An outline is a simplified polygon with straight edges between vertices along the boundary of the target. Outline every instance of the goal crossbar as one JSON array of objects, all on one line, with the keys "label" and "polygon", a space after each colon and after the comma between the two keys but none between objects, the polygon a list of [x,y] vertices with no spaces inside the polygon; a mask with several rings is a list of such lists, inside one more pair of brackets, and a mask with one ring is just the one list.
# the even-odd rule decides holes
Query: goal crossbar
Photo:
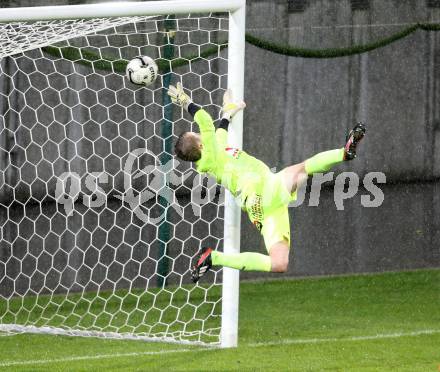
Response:
[{"label": "goal crossbar", "polygon": [[241,9],[245,6],[245,0],[218,0],[214,1],[206,0],[171,0],[169,1],[135,2],[117,2],[77,5],[46,6],[38,7],[4,8],[0,10],[0,22],[16,22],[31,21],[54,20],[81,19],[116,17],[143,16],[161,15],[170,13],[175,14],[197,13],[210,12],[234,12]]}]

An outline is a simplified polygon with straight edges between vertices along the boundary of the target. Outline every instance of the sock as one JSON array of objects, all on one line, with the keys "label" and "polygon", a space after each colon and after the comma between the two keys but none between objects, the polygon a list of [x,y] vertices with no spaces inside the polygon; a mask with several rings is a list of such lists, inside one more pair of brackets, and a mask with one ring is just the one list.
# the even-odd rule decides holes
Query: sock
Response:
[{"label": "sock", "polygon": [[214,250],[211,254],[212,264],[215,266],[224,266],[240,270],[247,271],[258,271],[271,272],[271,260],[270,256],[252,252],[247,252],[235,254],[225,254]]},{"label": "sock", "polygon": [[339,163],[343,162],[344,156],[344,148],[339,149],[331,150],[319,153],[310,158],[305,161],[305,169],[308,175],[315,173],[327,172],[329,170],[335,165]]}]

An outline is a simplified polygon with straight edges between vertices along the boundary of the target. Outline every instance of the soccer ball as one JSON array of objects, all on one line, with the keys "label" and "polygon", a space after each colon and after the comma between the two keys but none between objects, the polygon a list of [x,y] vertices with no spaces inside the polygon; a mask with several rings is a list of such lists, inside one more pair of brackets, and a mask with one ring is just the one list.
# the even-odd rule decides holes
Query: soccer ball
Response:
[{"label": "soccer ball", "polygon": [[135,84],[147,86],[151,84],[156,80],[158,73],[158,67],[155,61],[151,58],[147,56],[139,56],[134,58],[127,64],[126,69],[126,76],[129,81]]}]

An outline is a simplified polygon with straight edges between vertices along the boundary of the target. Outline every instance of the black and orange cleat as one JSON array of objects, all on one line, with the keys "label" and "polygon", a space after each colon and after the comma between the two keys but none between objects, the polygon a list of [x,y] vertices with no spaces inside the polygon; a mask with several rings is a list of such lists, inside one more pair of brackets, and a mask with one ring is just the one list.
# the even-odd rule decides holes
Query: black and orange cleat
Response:
[{"label": "black and orange cleat", "polygon": [[356,149],[358,144],[363,138],[365,136],[366,128],[364,124],[360,122],[358,122],[355,127],[351,130],[347,137],[347,141],[345,146],[344,149],[344,160],[349,161],[347,160],[352,160],[357,157],[356,156]]},{"label": "black and orange cleat", "polygon": [[211,248],[205,247],[200,250],[198,254],[197,261],[193,267],[191,271],[191,276],[193,283],[197,283],[200,278],[212,267],[211,252],[214,250]]}]

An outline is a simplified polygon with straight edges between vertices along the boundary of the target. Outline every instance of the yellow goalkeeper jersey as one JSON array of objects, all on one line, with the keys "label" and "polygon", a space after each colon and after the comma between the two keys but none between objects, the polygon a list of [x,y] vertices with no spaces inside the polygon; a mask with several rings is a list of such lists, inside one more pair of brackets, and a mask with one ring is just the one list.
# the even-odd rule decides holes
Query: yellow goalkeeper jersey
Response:
[{"label": "yellow goalkeeper jersey", "polygon": [[228,147],[227,142],[227,131],[221,128],[215,130],[212,118],[205,110],[199,109],[194,116],[194,120],[198,125],[200,129],[202,145],[202,151],[201,158],[196,163],[196,170],[202,173],[207,173],[215,177],[218,183],[222,185],[226,188],[236,197],[240,196],[241,204],[243,208],[247,196],[255,194],[261,194],[263,190],[265,178],[271,173],[268,167],[261,161],[239,149]]}]

